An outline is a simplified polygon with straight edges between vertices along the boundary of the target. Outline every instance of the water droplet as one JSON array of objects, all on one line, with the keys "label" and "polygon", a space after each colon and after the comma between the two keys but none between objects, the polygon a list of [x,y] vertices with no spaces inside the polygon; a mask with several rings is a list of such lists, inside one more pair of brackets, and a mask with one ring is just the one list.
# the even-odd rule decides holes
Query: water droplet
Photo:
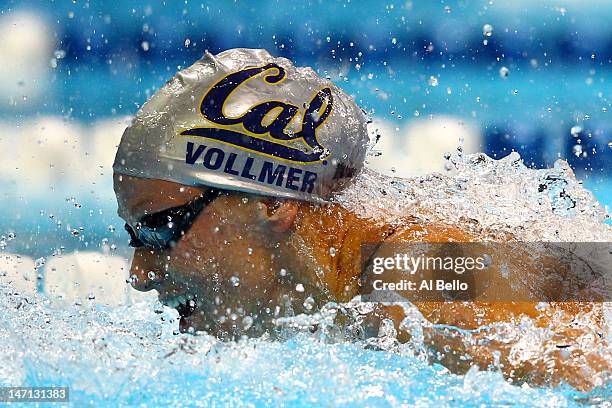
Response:
[{"label": "water droplet", "polygon": [[253,322],[253,318],[249,316],[245,316],[242,320],[243,329],[245,330],[249,330],[252,326]]},{"label": "water droplet", "polygon": [[146,52],[147,51],[149,50],[150,46],[148,41],[143,41],[141,44],[142,49]]},{"label": "water droplet", "polygon": [[487,37],[491,37],[493,33],[493,26],[490,24],[484,24],[482,28],[483,34],[483,35]]},{"label": "water droplet", "polygon": [[428,82],[430,86],[434,87],[438,86],[439,82],[438,83],[438,78],[434,76],[430,76],[429,80]]},{"label": "water droplet", "polygon": [[240,278],[237,276],[232,276],[230,279],[230,284],[231,282],[232,286],[236,287],[240,285]]},{"label": "water droplet", "polygon": [[483,259],[484,266],[486,267],[490,266],[493,262],[493,261],[492,257],[488,254],[484,254]]},{"label": "water droplet", "polygon": [[315,301],[314,300],[311,296],[309,296],[304,300],[303,304],[304,308],[309,311],[313,309],[315,305]]},{"label": "water droplet", "polygon": [[500,77],[505,78],[507,78],[510,72],[510,71],[507,67],[503,66],[499,69],[499,73]]},{"label": "water droplet", "polygon": [[188,37],[186,40],[185,38],[184,45],[185,47],[189,47],[189,46],[191,42],[191,41]]},{"label": "water droplet", "polygon": [[247,250],[248,254],[251,255],[253,254],[253,250],[250,246]]},{"label": "water droplet", "polygon": [[63,50],[56,50],[55,49],[54,54],[55,59],[61,59],[65,57],[66,56],[66,52]]},{"label": "water droplet", "polygon": [[279,275],[283,277],[287,275],[287,270],[283,268],[281,268],[279,272]]},{"label": "water droplet", "polygon": [[298,283],[295,288],[297,292],[301,292],[300,293],[304,292],[305,289],[304,288],[303,284],[299,283]]},{"label": "water droplet", "polygon": [[329,252],[331,256],[331,257],[335,257],[336,253],[337,252],[335,247],[330,247]]},{"label": "water droplet", "polygon": [[397,44],[397,40],[394,36],[391,41],[393,45]]},{"label": "water droplet", "polygon": [[37,270],[41,268],[41,267],[45,265],[46,261],[47,260],[43,257],[39,257],[41,258],[36,259],[34,265],[34,269]]},{"label": "water droplet", "polygon": [[444,11],[448,14],[450,14],[452,11],[451,7],[447,5],[447,6],[444,7]]},{"label": "water droplet", "polygon": [[155,271],[150,271],[147,273],[147,277],[152,280],[155,280],[156,276],[157,275],[153,272]]},{"label": "water droplet", "polygon": [[581,126],[577,125],[573,126],[572,127],[570,130],[571,135],[576,138],[579,137],[583,130],[583,129]]},{"label": "water droplet", "polygon": [[95,295],[93,293],[89,293],[87,296],[88,301],[89,300],[93,300],[95,299]]},{"label": "water droplet", "polygon": [[573,146],[572,150],[575,156],[579,157],[582,155],[583,151],[583,150],[582,146],[577,144]]},{"label": "water droplet", "polygon": [[115,232],[115,230],[116,230],[114,225],[110,224],[112,225],[108,225],[107,230],[110,232]]},{"label": "water droplet", "polygon": [[612,149],[612,142],[609,142],[608,145],[609,148]]}]

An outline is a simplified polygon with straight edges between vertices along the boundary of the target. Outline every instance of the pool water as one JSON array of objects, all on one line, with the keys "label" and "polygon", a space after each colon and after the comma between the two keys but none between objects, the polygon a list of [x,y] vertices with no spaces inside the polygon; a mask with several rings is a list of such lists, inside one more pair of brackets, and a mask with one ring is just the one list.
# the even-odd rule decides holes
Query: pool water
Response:
[{"label": "pool water", "polygon": [[58,309],[42,296],[24,296],[7,287],[0,287],[0,302],[4,315],[0,323],[0,336],[3,346],[0,350],[0,385],[25,384],[33,386],[70,386],[70,404],[74,406],[112,406],[123,405],[146,406],[313,406],[474,406],[493,405],[551,407],[599,404],[608,399],[612,389],[609,384],[588,393],[580,393],[568,386],[541,388],[506,383],[500,373],[471,370],[466,375],[453,375],[440,365],[431,366],[417,358],[409,348],[386,351],[366,349],[364,343],[334,342],[324,336],[300,332],[287,333],[284,341],[252,339],[234,343],[221,343],[207,335],[176,334],[177,313],[156,302],[143,302],[115,309],[96,307],[93,303]]}]

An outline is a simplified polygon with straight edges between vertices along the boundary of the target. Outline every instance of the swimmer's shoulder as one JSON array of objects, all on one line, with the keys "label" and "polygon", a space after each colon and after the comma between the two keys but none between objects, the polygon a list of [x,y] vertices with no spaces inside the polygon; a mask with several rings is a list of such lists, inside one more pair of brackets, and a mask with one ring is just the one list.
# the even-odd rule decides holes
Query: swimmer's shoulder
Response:
[{"label": "swimmer's shoulder", "polygon": [[412,217],[407,217],[396,222],[394,232],[385,240],[390,242],[471,242],[475,240],[474,235],[459,226],[437,222],[422,220]]}]

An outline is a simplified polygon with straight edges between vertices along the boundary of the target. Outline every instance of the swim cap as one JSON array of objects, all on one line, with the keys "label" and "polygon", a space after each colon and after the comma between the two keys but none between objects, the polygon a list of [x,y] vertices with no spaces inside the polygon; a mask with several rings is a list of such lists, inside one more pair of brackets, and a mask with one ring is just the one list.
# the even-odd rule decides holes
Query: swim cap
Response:
[{"label": "swim cap", "polygon": [[349,96],[329,81],[321,78],[310,68],[294,67],[289,59],[272,57],[266,50],[246,49],[231,49],[216,55],[207,53],[193,65],[179,72],[146,102],[122,136],[113,168],[116,173],[152,179],[159,179],[195,186],[209,186],[273,196],[319,201],[324,201],[348,179],[363,167],[368,140],[365,115]]}]

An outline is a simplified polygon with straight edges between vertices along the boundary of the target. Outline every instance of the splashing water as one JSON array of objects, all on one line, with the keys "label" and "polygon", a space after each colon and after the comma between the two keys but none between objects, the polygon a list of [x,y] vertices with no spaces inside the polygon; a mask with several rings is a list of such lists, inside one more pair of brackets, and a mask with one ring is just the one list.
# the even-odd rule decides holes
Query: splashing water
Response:
[{"label": "splashing water", "polygon": [[209,336],[175,335],[177,313],[157,303],[141,303],[115,309],[65,307],[57,309],[41,296],[25,297],[6,287],[0,287],[0,302],[4,315],[0,325],[0,336],[3,346],[0,350],[0,385],[28,384],[40,386],[69,385],[71,404],[75,406],[126,405],[157,406],[161,405],[180,406],[199,399],[202,405],[270,406],[283,403],[304,406],[320,404],[339,406],[368,405],[398,406],[402,404],[447,406],[466,405],[575,406],[577,401],[601,402],[610,389],[600,389],[585,395],[565,386],[553,389],[509,385],[499,373],[471,370],[464,376],[452,375],[443,366],[429,364],[407,354],[370,350],[357,343],[323,341],[315,336],[299,333],[284,341],[249,339],[234,343],[221,343]]},{"label": "splashing water", "polygon": [[393,178],[371,171],[366,171],[350,186],[335,198],[337,202],[365,217],[384,219],[388,221],[411,215],[428,221],[459,225],[471,229],[476,233],[493,238],[511,236],[520,241],[531,242],[612,242],[612,226],[602,223],[611,217],[590,192],[583,187],[565,161],[558,160],[551,169],[529,169],[523,163],[518,153],[514,152],[499,160],[491,159],[483,153],[464,155],[459,151],[447,157],[446,173],[410,178]]},{"label": "splashing water", "polygon": [[[199,399],[203,405],[242,405],[263,406],[283,404],[352,406],[357,405],[419,405],[454,406],[458,405],[569,406],[605,403],[612,390],[609,380],[587,394],[565,385],[553,388],[509,384],[499,372],[471,369],[464,375],[454,375],[440,365],[426,362],[423,343],[424,331],[440,329],[426,321],[415,306],[402,302],[407,317],[401,325],[413,336],[409,343],[399,344],[394,327],[384,321],[376,338],[365,338],[360,330],[364,320],[376,305],[354,301],[344,304],[328,304],[310,314],[277,319],[285,340],[247,339],[234,343],[222,343],[209,336],[177,334],[178,313],[156,302],[143,302],[115,309],[103,308],[90,301],[80,306],[56,306],[41,295],[25,296],[8,287],[0,286],[0,307],[3,313],[0,323],[0,385],[69,386],[72,405],[182,405]],[[603,223],[608,215],[589,192],[582,187],[566,164],[559,160],[552,169],[534,170],[524,167],[517,153],[497,161],[480,154],[463,156],[459,153],[448,157],[447,173],[407,179],[389,178],[367,170],[335,200],[365,216],[392,220],[409,214],[435,222],[459,223],[491,239],[511,236],[524,241],[612,241],[612,227]],[[552,335],[528,319],[461,334],[468,343],[493,338],[504,341],[519,340],[513,358],[533,359],[546,353],[541,348]],[[339,315],[348,316],[351,323],[341,328],[335,323]],[[579,339],[586,347],[589,339]]]}]

